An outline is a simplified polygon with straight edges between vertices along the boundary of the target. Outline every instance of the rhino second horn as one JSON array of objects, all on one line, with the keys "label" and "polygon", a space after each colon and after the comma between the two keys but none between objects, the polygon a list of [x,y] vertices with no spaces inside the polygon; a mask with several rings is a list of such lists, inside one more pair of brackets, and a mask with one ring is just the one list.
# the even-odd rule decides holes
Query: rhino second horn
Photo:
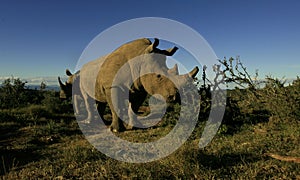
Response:
[{"label": "rhino second horn", "polygon": [[189,71],[189,76],[193,78],[195,78],[195,77],[199,71],[199,68],[196,66],[190,73]]},{"label": "rhino second horn", "polygon": [[173,68],[169,69],[168,72],[173,75],[179,75],[178,66],[176,63]]}]

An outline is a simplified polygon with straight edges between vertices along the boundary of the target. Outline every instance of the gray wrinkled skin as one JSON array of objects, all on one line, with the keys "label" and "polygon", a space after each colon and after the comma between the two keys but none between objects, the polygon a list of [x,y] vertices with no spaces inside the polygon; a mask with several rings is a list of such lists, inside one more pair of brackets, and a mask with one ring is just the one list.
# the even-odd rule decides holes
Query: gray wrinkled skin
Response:
[{"label": "gray wrinkled skin", "polygon": [[[191,79],[195,77],[198,72],[198,67],[195,67],[190,73],[183,75],[179,75],[177,64],[172,69],[168,69],[166,65],[166,56],[171,56],[177,51],[177,47],[166,50],[161,50],[157,48],[159,41],[157,38],[153,43],[149,39],[143,38],[128,43],[121,46],[110,54],[90,62],[84,65],[79,72],[72,74],[67,70],[66,72],[69,78],[65,84],[59,79],[61,89],[60,94],[61,99],[72,96],[72,88],[73,92],[74,112],[80,114],[80,100],[83,99],[87,112],[86,122],[90,122],[93,118],[93,105],[96,101],[97,110],[104,121],[103,115],[107,103],[112,111],[112,121],[110,127],[112,131],[117,132],[126,129],[131,129],[135,126],[138,127],[135,116],[133,114],[137,113],[139,108],[145,99],[147,94],[154,95],[158,94],[168,103],[176,101],[178,97],[178,88],[187,83],[191,83]],[[129,120],[125,128],[120,118],[123,114],[127,114]],[[127,111],[124,112],[124,107],[127,107]]]}]

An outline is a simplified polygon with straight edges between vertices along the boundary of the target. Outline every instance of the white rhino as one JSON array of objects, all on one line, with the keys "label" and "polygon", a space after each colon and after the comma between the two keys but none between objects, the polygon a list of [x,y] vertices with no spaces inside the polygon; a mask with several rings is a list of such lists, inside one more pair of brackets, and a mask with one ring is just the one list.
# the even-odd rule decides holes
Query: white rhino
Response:
[{"label": "white rhino", "polygon": [[[71,95],[73,85],[73,95],[79,94],[83,97],[88,114],[87,119],[92,120],[91,100],[96,102],[99,113],[102,119],[107,103],[112,113],[112,121],[109,129],[115,132],[126,129],[121,121],[120,116],[123,113],[127,113],[129,118],[126,128],[130,129],[137,123],[135,114],[146,98],[147,94],[151,95],[158,94],[162,96],[166,102],[175,102],[178,98],[178,89],[182,83],[191,83],[190,79],[195,77],[199,70],[197,66],[189,73],[185,75],[178,75],[178,69],[176,64],[173,69],[168,69],[166,65],[166,56],[171,56],[178,50],[177,46],[167,50],[161,50],[157,48],[159,41],[157,38],[153,43],[148,39],[144,38],[135,40],[121,46],[111,53],[105,56],[83,65],[80,71],[74,74],[67,70],[66,72],[69,77],[68,81],[64,85],[58,77],[61,89],[60,97],[64,98]],[[74,102],[75,112],[79,112],[76,96],[74,96]],[[127,112],[123,111],[127,105]]]}]

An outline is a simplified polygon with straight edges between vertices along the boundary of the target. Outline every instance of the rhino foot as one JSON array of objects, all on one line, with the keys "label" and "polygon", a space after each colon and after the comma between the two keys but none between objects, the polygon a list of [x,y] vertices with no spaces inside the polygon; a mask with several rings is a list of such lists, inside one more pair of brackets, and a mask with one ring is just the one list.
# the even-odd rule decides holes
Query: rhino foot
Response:
[{"label": "rhino foot", "polygon": [[133,130],[147,128],[145,126],[138,121],[135,121],[134,124],[127,124],[126,126],[124,125],[126,128],[126,130]]},{"label": "rhino foot", "polygon": [[119,132],[119,130],[115,128],[114,129],[111,125],[109,128],[109,130],[115,133]]},{"label": "rhino foot", "polygon": [[94,122],[95,119],[91,118],[84,118],[79,121],[85,124],[92,124],[90,123]]},{"label": "rhino foot", "polygon": [[126,128],[126,130],[133,130],[135,126],[133,125],[127,125]]},{"label": "rhino foot", "polygon": [[113,122],[110,126],[110,130],[113,132],[122,132],[126,130],[127,129],[125,125],[123,123],[113,124]]},{"label": "rhino foot", "polygon": [[84,124],[89,124],[91,121],[91,119],[84,117],[86,116],[79,115],[77,116],[76,117],[77,121]]},{"label": "rhino foot", "polygon": [[90,119],[87,119],[82,121],[84,124],[90,124],[91,122],[91,120]]}]

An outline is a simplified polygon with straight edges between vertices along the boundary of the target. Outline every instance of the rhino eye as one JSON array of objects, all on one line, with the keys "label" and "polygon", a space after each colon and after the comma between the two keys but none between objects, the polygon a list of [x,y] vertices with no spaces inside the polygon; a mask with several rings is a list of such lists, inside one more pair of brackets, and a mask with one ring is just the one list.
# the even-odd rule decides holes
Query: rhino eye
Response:
[{"label": "rhino eye", "polygon": [[159,74],[158,73],[157,78],[161,78],[161,75]]}]

